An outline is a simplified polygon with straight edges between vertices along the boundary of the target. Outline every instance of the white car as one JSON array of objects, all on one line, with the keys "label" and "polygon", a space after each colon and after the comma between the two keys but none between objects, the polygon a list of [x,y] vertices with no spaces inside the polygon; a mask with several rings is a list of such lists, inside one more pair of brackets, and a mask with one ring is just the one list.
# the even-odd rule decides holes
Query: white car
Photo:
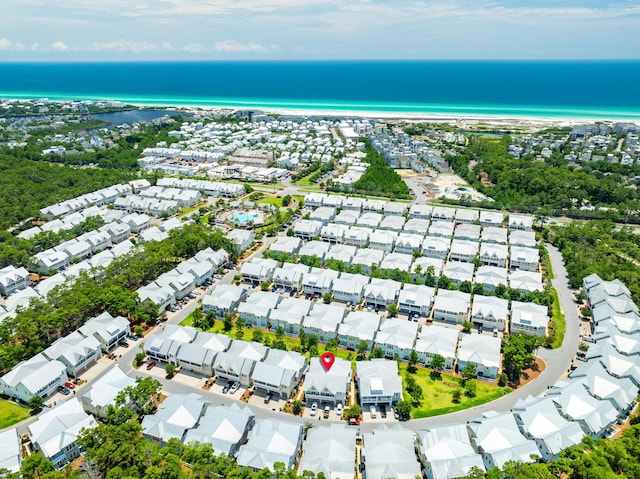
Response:
[{"label": "white car", "polygon": [[229,392],[233,394],[234,393],[240,388],[240,382],[236,381],[231,385]]},{"label": "white car", "polygon": [[310,415],[313,416],[315,416],[317,412],[318,405],[317,402],[313,402],[310,411]]},{"label": "white car", "polygon": [[342,403],[338,403],[335,409],[336,413],[338,418],[341,418],[343,411],[343,407]]},{"label": "white car", "polygon": [[370,407],[370,414],[372,419],[375,419],[377,416],[377,411],[375,406],[373,405],[371,406]]}]

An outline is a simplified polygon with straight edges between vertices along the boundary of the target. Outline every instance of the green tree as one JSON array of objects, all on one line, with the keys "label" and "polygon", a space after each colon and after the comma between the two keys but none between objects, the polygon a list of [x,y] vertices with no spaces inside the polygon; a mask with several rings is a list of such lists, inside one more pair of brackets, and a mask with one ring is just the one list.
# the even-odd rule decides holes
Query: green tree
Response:
[{"label": "green tree", "polygon": [[233,326],[233,316],[229,314],[225,314],[223,318],[223,330],[224,332],[228,332],[232,330]]},{"label": "green tree", "polygon": [[392,318],[397,317],[398,313],[398,306],[396,303],[392,303],[387,307],[388,317]]},{"label": "green tree", "polygon": [[267,281],[264,281],[260,283],[261,292],[262,291],[267,291],[270,289],[271,283]]},{"label": "green tree", "polygon": [[357,360],[364,360],[366,357],[366,355],[369,351],[369,346],[367,342],[363,340],[361,340],[356,349],[357,356]]},{"label": "green tree", "polygon": [[56,470],[52,462],[46,458],[41,452],[36,452],[26,457],[22,462],[21,467],[21,474],[24,479],[38,479],[47,477]]},{"label": "green tree", "polygon": [[330,292],[328,292],[323,295],[323,300],[324,304],[330,304],[333,300],[333,294]]},{"label": "green tree", "polygon": [[468,333],[470,332],[473,326],[473,324],[471,321],[465,320],[462,324],[462,328],[463,332]]},{"label": "green tree", "polygon": [[137,352],[134,359],[134,366],[139,367],[143,364],[144,361],[146,356],[144,352]]},{"label": "green tree", "polygon": [[345,408],[343,412],[343,416],[347,419],[354,418],[358,418],[361,416],[362,412],[360,405],[356,404],[353,404],[352,406]]},{"label": "green tree", "polygon": [[399,416],[402,420],[406,420],[410,419],[411,411],[411,405],[407,402],[403,400],[401,400],[395,405],[396,411],[397,411]]},{"label": "green tree", "polygon": [[299,415],[301,414],[303,405],[301,401],[297,400],[294,400],[292,404],[292,411],[294,415]]},{"label": "green tree", "polygon": [[432,358],[430,363],[430,367],[438,377],[439,377],[441,373],[444,369],[446,365],[446,360],[443,356],[439,354],[435,354]]},{"label": "green tree", "polygon": [[477,374],[477,369],[475,363],[469,362],[467,362],[461,373],[461,375],[465,381],[475,378]]},{"label": "green tree", "polygon": [[28,402],[28,405],[30,409],[31,415],[34,415],[40,412],[42,408],[44,403],[44,399],[40,396],[38,395],[34,395],[36,396],[32,396]]},{"label": "green tree", "polygon": [[370,359],[379,359],[384,358],[384,352],[381,348],[377,347],[374,347],[371,352],[370,355]]},{"label": "green tree", "polygon": [[474,397],[476,396],[477,386],[475,381],[473,380],[466,380],[464,385],[465,393],[468,397]]},{"label": "green tree", "polygon": [[407,370],[407,371],[411,373],[415,373],[416,369],[416,366],[419,360],[419,357],[416,351],[412,349],[408,357]]},{"label": "green tree", "polygon": [[174,376],[175,372],[175,365],[171,364],[173,363],[168,363],[165,367],[166,374],[167,378],[171,379]]}]

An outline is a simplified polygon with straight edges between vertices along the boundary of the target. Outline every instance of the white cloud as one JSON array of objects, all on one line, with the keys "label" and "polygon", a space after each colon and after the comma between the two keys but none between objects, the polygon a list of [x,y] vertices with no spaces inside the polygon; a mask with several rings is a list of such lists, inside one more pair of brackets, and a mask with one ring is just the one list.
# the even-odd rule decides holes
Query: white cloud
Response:
[{"label": "white cloud", "polygon": [[205,49],[204,45],[203,45],[199,43],[191,43],[181,48],[182,51],[185,51],[191,53],[196,53],[203,52]]},{"label": "white cloud", "polygon": [[12,48],[12,44],[8,39],[4,38],[0,38],[0,50],[9,50]]},{"label": "white cloud", "polygon": [[146,41],[136,41],[120,39],[106,42],[94,42],[91,47],[91,49],[101,51],[125,51],[137,53],[144,52],[154,51],[158,50],[157,45]]},{"label": "white cloud", "polygon": [[215,49],[219,51],[231,53],[232,52],[266,52],[270,49],[265,46],[254,42],[243,43],[233,40],[226,40],[215,43]]},{"label": "white cloud", "polygon": [[51,43],[50,46],[53,50],[58,51],[65,51],[69,50],[69,47],[64,42],[60,41],[58,41]]}]

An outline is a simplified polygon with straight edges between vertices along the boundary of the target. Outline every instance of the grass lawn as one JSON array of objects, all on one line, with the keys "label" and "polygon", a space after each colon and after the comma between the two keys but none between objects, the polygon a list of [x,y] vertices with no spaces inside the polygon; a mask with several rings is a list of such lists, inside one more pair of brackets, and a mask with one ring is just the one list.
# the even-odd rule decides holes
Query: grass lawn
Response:
[{"label": "grass lawn", "polygon": [[268,198],[263,198],[259,200],[257,200],[256,204],[268,204],[276,206],[279,208],[282,207],[282,198],[274,197],[266,197]]},{"label": "grass lawn", "polygon": [[[454,403],[452,399],[453,392],[459,387],[461,380],[443,373],[440,379],[433,380],[430,375],[431,369],[417,368],[417,372],[413,375],[418,385],[422,386],[423,396],[421,405],[412,409],[411,418],[418,418],[428,417],[445,414],[477,406],[499,398],[512,391],[507,387],[500,387],[493,383],[481,381],[476,381],[477,389],[476,397],[470,398],[463,394],[460,403]],[[403,380],[403,388],[405,383],[404,378],[407,373],[407,364],[401,364],[399,370]],[[405,389],[403,393],[406,400],[410,401],[410,397]]]},{"label": "grass lawn", "polygon": [[15,424],[29,417],[30,417],[30,410],[26,408],[9,401],[0,398],[0,429],[3,429]]},{"label": "grass lawn", "polygon": [[565,318],[560,310],[558,294],[554,287],[551,291],[552,291],[553,302],[552,313],[551,321],[555,332],[555,340],[551,347],[554,349],[559,348],[563,344],[565,327],[566,327]]}]

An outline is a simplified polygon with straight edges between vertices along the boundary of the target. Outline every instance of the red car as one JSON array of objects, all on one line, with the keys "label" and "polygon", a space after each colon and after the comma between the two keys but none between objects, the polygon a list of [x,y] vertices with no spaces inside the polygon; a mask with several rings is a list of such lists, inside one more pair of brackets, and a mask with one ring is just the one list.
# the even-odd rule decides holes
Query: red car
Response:
[{"label": "red car", "polygon": [[64,385],[66,388],[71,389],[75,389],[76,385],[71,382],[65,382]]},{"label": "red car", "polygon": [[156,362],[152,362],[148,364],[146,369],[149,370],[150,370],[154,367],[156,366]]}]

